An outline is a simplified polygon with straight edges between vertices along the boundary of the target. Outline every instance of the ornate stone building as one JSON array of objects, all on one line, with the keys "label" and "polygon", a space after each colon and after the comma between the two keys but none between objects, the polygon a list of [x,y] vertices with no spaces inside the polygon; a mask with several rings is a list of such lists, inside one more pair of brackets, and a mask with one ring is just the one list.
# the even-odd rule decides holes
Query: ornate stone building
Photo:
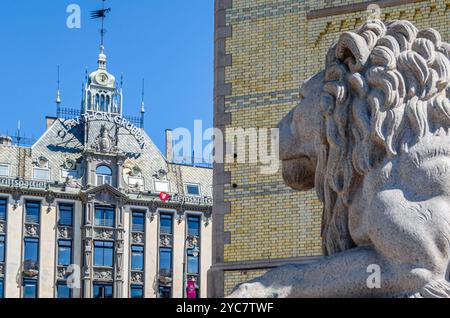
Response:
[{"label": "ornate stone building", "polygon": [[172,163],[172,142],[170,130],[166,132],[168,153],[164,157],[143,129],[143,121],[128,119],[123,115],[122,89],[117,87],[115,77],[107,71],[107,59],[102,46],[98,61],[98,69],[89,75],[85,87],[81,110],[69,111],[60,107],[60,98],[58,93],[58,117],[47,117],[47,129],[40,139],[29,148],[15,145],[9,136],[0,137],[0,297],[17,298],[64,298],[189,297],[207,297],[207,271],[211,263],[212,169]]},{"label": "ornate stone building", "polygon": [[[350,1],[308,0],[215,0],[215,126],[225,132],[227,128],[237,128],[260,127],[275,128],[280,121],[300,100],[299,88],[303,81],[319,71],[323,67],[327,50],[343,31],[356,29],[368,18],[379,18],[383,20],[407,19],[421,29],[432,27],[439,31],[444,41],[450,41],[450,30],[448,23],[450,16],[450,0],[429,1],[411,0]],[[239,164],[229,162],[214,166],[214,200],[213,263],[209,281],[210,297],[218,297],[228,294],[235,285],[260,275],[269,269],[283,264],[308,262],[322,255],[321,244],[321,224],[322,208],[314,192],[297,192],[285,186],[281,174],[261,175],[258,164]],[[231,138],[225,134],[225,143],[229,143]]]}]

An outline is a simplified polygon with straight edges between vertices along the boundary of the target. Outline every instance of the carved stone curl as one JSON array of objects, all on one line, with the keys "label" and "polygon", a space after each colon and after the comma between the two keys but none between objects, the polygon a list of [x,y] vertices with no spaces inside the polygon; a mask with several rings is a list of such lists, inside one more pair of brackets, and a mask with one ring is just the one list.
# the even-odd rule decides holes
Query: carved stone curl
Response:
[{"label": "carved stone curl", "polygon": [[[448,228],[450,219],[450,44],[442,42],[440,33],[432,29],[419,30],[409,21],[393,21],[386,24],[378,20],[369,20],[356,32],[343,32],[336,44],[331,46],[326,57],[326,68],[309,79],[303,84],[301,101],[280,123],[280,157],[283,162],[283,176],[287,184],[297,190],[314,190],[324,205],[322,227],[323,249],[326,258],[310,264],[285,266],[271,271],[261,277],[237,287],[232,294],[233,298],[264,297],[450,297],[450,283],[447,276],[450,257],[450,232]],[[368,284],[368,274],[378,272],[381,276],[380,286]]]}]

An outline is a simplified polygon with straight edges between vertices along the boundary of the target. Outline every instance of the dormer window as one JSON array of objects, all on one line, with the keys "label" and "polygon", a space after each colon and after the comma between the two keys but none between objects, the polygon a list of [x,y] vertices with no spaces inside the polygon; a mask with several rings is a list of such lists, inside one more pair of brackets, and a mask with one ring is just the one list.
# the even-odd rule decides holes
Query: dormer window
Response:
[{"label": "dormer window", "polygon": [[102,165],[98,167],[97,167],[96,171],[97,179],[97,186],[100,186],[105,184],[112,185],[112,171],[108,166]]},{"label": "dormer window", "polygon": [[186,194],[188,195],[195,196],[200,196],[200,186],[197,184],[190,184],[190,183],[185,185]]}]

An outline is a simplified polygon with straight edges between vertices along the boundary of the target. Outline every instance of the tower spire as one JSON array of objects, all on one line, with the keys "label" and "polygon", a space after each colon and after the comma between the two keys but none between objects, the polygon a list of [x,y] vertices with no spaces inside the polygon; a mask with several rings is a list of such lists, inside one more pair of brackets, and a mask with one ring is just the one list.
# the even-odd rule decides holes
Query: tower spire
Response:
[{"label": "tower spire", "polygon": [[57,112],[57,116],[59,119],[60,115],[61,97],[60,86],[60,67],[58,64],[57,71],[57,93],[56,100]]}]

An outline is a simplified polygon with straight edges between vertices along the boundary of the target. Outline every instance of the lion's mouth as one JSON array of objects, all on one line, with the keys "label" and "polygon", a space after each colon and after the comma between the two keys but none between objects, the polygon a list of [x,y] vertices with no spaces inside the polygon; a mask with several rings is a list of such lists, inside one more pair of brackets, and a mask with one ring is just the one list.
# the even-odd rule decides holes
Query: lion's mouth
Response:
[{"label": "lion's mouth", "polygon": [[308,190],[314,187],[314,183],[315,167],[311,159],[307,157],[300,157],[300,158],[285,160],[282,161],[283,173],[283,178],[286,184],[292,188],[298,190]]}]

